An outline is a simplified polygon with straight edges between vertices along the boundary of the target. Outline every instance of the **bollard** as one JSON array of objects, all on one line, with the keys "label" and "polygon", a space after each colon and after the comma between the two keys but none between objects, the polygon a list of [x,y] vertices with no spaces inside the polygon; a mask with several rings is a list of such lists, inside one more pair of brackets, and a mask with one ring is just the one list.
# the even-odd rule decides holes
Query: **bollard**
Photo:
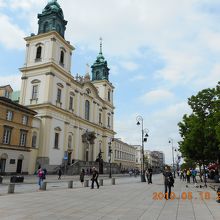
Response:
[{"label": "bollard", "polygon": [[47,182],[42,182],[42,184],[40,188],[42,190],[46,191]]},{"label": "bollard", "polygon": [[73,181],[72,180],[68,182],[68,188],[73,188]]},{"label": "bollard", "polygon": [[102,186],[103,186],[103,179],[99,179],[99,185]]},{"label": "bollard", "polygon": [[8,186],[8,194],[10,194],[14,193],[15,185],[14,183],[10,183]]},{"label": "bollard", "polygon": [[3,179],[2,175],[1,177],[0,175],[0,185],[2,183]]},{"label": "bollard", "polygon": [[84,183],[84,187],[89,187],[89,180],[85,180]]},{"label": "bollard", "polygon": [[220,203],[220,187],[218,187],[217,192],[217,198],[216,202]]},{"label": "bollard", "polygon": [[115,185],[115,178],[112,178],[112,185]]}]

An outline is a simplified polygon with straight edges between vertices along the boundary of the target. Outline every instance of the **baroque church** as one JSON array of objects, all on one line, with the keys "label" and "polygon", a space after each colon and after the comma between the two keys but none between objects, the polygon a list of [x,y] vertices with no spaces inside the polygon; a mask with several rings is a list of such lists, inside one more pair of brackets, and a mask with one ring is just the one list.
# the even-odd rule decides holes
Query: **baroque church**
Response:
[{"label": "baroque church", "polygon": [[26,44],[26,49],[25,64],[20,70],[22,74],[22,83],[19,104],[26,106],[37,113],[33,121],[32,139],[36,142],[30,156],[32,163],[33,171],[40,165],[52,171],[61,165],[70,166],[80,161],[85,165],[93,162],[101,158],[105,162],[109,162],[109,144],[113,139],[115,133],[113,129],[114,115],[113,95],[114,87],[109,80],[109,68],[102,52],[102,41],[100,44],[100,51],[95,61],[91,67],[92,76],[90,79],[89,70],[83,78],[78,76],[74,77],[71,73],[71,66],[72,54],[75,48],[65,38],[65,33],[67,22],[64,18],[63,12],[57,0],[50,0],[38,18],[38,33],[25,38]]}]

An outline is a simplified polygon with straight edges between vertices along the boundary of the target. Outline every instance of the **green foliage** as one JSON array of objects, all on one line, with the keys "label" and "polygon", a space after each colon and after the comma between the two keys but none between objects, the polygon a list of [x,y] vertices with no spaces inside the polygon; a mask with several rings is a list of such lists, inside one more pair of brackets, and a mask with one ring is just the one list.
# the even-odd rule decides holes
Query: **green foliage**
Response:
[{"label": "green foliage", "polygon": [[192,110],[192,114],[188,115],[184,115],[182,121],[178,123],[180,134],[183,140],[179,142],[181,152],[183,157],[187,160],[193,161],[199,164],[207,164],[218,159],[220,155],[220,96],[220,82],[215,88],[211,89],[205,89],[201,91],[196,95],[188,99],[188,103]]}]

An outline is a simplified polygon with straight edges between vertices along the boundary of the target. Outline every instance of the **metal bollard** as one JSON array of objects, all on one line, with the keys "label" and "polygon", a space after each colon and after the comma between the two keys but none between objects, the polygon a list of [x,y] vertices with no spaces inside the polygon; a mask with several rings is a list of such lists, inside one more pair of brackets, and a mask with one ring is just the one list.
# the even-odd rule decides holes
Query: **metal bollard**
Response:
[{"label": "metal bollard", "polygon": [[115,185],[115,178],[112,178],[112,185]]},{"label": "metal bollard", "polygon": [[84,183],[84,187],[89,187],[89,180],[85,180]]},{"label": "metal bollard", "polygon": [[73,188],[73,181],[72,180],[68,182],[68,188]]},{"label": "metal bollard", "polygon": [[15,185],[14,183],[10,183],[8,186],[8,194],[10,194],[14,193]]},{"label": "metal bollard", "polygon": [[99,185],[102,186],[103,186],[103,179],[99,179]]},{"label": "metal bollard", "polygon": [[43,182],[40,188],[42,190],[46,191],[47,182]]}]

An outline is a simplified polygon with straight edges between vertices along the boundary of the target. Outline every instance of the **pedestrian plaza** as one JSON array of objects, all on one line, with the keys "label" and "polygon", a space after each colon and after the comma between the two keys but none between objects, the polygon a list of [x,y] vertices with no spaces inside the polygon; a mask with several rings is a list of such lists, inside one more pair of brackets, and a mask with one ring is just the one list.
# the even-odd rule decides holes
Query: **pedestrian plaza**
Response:
[{"label": "pedestrian plaza", "polygon": [[69,219],[96,220],[100,219],[107,220],[119,220],[123,219],[130,220],[197,220],[207,220],[220,219],[220,203],[216,202],[217,193],[211,187],[203,188],[195,187],[192,183],[186,188],[186,182],[181,182],[177,177],[173,191],[173,197],[170,201],[163,198],[163,190],[164,190],[162,174],[153,175],[153,184],[141,183],[139,177],[116,177],[116,185],[112,185],[108,177],[104,178],[104,185],[97,189],[90,189],[90,187],[81,187],[78,178],[75,178],[73,188],[68,190],[66,181],[70,178],[64,178],[63,181],[59,182],[52,179],[46,191],[39,191],[37,185],[32,183],[30,180],[28,184],[19,184],[20,190],[16,184],[14,194],[6,194],[6,188],[7,184],[0,185],[0,220],[15,220],[19,219],[32,220],[71,220]]}]

